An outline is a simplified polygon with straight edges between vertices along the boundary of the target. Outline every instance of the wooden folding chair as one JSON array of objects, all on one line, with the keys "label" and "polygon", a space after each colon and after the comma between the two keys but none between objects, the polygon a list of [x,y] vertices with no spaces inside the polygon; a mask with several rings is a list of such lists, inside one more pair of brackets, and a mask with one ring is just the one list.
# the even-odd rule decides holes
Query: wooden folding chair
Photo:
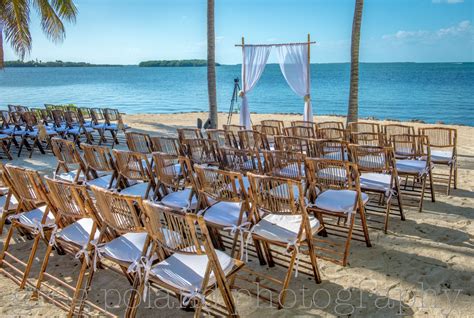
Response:
[{"label": "wooden folding chair", "polygon": [[207,129],[206,131],[207,137],[208,139],[213,140],[217,142],[218,147],[236,147],[237,142],[232,132],[233,131],[229,131],[221,129]]},{"label": "wooden folding chair", "polygon": [[109,148],[106,146],[91,145],[82,143],[81,148],[83,151],[83,157],[85,166],[85,170],[84,174],[87,178],[86,185],[89,186],[93,185],[108,189],[116,187],[116,182],[118,175],[114,160]]},{"label": "wooden folding chair", "polygon": [[219,165],[221,161],[218,150],[219,148],[217,143],[215,140],[205,139],[186,139],[181,142],[182,152],[190,159],[192,164],[204,164],[216,166],[220,166]]},{"label": "wooden folding chair", "polygon": [[[134,317],[138,308],[141,297],[148,285],[175,295],[179,298],[183,307],[193,306],[195,311],[194,317],[201,317],[203,312],[210,315],[239,317],[231,291],[232,283],[237,272],[244,266],[243,262],[233,258],[221,251],[214,249],[204,218],[194,214],[184,214],[148,201],[144,201],[146,217],[145,222],[145,227],[153,242],[152,255],[143,261],[149,264],[155,259],[160,260],[146,271],[143,280],[136,279],[133,298],[126,316]],[[217,304],[206,297],[217,289],[225,305]]]},{"label": "wooden folding chair", "polygon": [[1,188],[0,205],[1,216],[0,223],[0,235],[4,234],[3,233],[3,229],[7,219],[7,217],[16,212],[18,207],[19,197],[16,193],[11,180],[2,163],[0,163],[0,190]]},{"label": "wooden folding chair", "polygon": [[202,139],[203,137],[201,130],[202,129],[196,128],[177,128],[178,138],[181,144],[184,140],[191,139]]},{"label": "wooden folding chair", "polygon": [[[75,314],[76,304],[80,298],[86,272],[88,267],[94,266],[94,251],[93,240],[98,240],[100,224],[96,218],[95,208],[91,198],[85,186],[52,179],[46,177],[46,181],[49,191],[48,195],[52,210],[56,216],[56,229],[52,232],[42,265],[39,274],[35,289],[33,293],[32,299],[37,299],[40,294],[68,312],[68,317],[72,317]],[[56,276],[46,272],[48,264],[53,248],[58,249],[81,260],[81,268],[75,285],[60,279]],[[42,285],[45,278],[51,280],[73,293],[71,298],[68,294],[65,298],[70,299],[70,305],[41,290]],[[60,295],[65,296],[64,292],[56,290],[53,286],[46,285],[47,288]],[[104,313],[104,310],[99,306],[88,302],[89,306]]]},{"label": "wooden folding chair", "polygon": [[[262,174],[264,173],[262,158],[260,154],[256,150],[252,149],[240,149],[234,148],[224,147],[219,149],[220,152],[220,156],[222,160],[220,166],[221,169],[238,172],[246,176],[247,172],[259,173]],[[244,184],[246,181],[244,178]],[[248,188],[247,184],[245,188]]]},{"label": "wooden folding chair", "polygon": [[152,144],[152,148],[154,152],[161,152],[177,156],[181,155],[181,147],[178,138],[170,137],[156,136],[150,137],[151,139]]},{"label": "wooden folding chair", "polygon": [[290,126],[292,127],[287,127],[283,129],[284,136],[285,135],[291,137],[313,138],[316,138],[316,132],[313,127],[305,126]]},{"label": "wooden folding chair", "polygon": [[53,152],[58,162],[56,168],[54,172],[54,178],[73,183],[76,183],[85,181],[85,165],[80,155],[79,149],[74,141],[67,140],[56,137],[51,139],[51,141]]},{"label": "wooden folding chair", "polygon": [[413,126],[398,124],[385,124],[387,125],[382,125],[382,131],[384,135],[387,146],[391,143],[391,136],[396,135],[415,135],[415,130]]},{"label": "wooden folding chair", "polygon": [[152,170],[150,162],[147,156],[139,152],[135,152],[124,150],[113,149],[113,154],[116,160],[116,166],[118,173],[117,186],[122,194],[133,195],[138,195],[143,198],[147,198],[155,192],[156,186],[155,180],[152,174]]},{"label": "wooden folding chair", "polygon": [[153,150],[152,143],[149,134],[144,133],[130,132],[126,132],[125,134],[127,146],[130,151],[139,152],[143,154],[150,154]]},{"label": "wooden folding chair", "polygon": [[362,191],[375,193],[384,197],[384,201],[380,200],[380,205],[385,206],[385,211],[384,232],[387,233],[389,219],[390,217],[392,202],[392,198],[396,196],[398,203],[399,216],[403,222],[405,219],[402,203],[402,195],[400,185],[393,148],[389,147],[383,147],[359,145],[350,145],[350,151],[352,160],[356,163],[360,174],[360,186]]},{"label": "wooden folding chair", "polygon": [[275,150],[298,152],[302,154],[305,154],[309,152],[310,146],[312,144],[309,138],[296,137],[284,136],[275,136]]},{"label": "wooden folding chair", "polygon": [[10,148],[12,141],[12,137],[9,135],[0,133],[0,146],[2,149],[4,153],[9,160],[13,160],[13,158],[10,152]]},{"label": "wooden folding chair", "polygon": [[104,127],[105,131],[109,131],[113,139],[114,143],[118,145],[119,141],[117,136],[120,131],[124,132],[131,127],[129,127],[129,126],[124,123],[121,115],[118,109],[106,108],[102,109],[104,117],[105,122],[105,126]]},{"label": "wooden folding chair", "polygon": [[[4,274],[18,284],[22,290],[28,282],[29,275],[34,261],[39,242],[42,238],[47,245],[51,234],[55,226],[55,220],[54,211],[50,212],[51,211],[45,186],[40,177],[38,172],[30,169],[22,168],[7,164],[4,172],[8,174],[14,188],[14,192],[18,197],[19,203],[15,214],[10,217],[11,225],[4,242],[3,249],[0,255],[0,266]],[[13,233],[16,229],[20,234],[35,238],[30,251],[28,259],[26,263],[13,255],[8,250]],[[9,268],[13,273],[6,270],[5,266]],[[19,268],[24,267],[23,271]],[[13,261],[7,260],[7,257]]]},{"label": "wooden folding chair", "polygon": [[64,111],[60,109],[54,109],[50,110],[53,121],[53,125],[52,126],[55,132],[56,131],[61,137],[65,137],[68,128],[66,124],[66,121],[64,117]]},{"label": "wooden folding chair", "polygon": [[263,152],[265,163],[264,162],[265,170],[266,174],[278,177],[284,178],[288,178],[294,180],[300,181],[304,180],[305,176],[305,155],[299,152],[286,151],[282,150],[276,150],[272,151],[265,151]]},{"label": "wooden folding chair", "polygon": [[[278,309],[284,306],[288,288],[294,268],[298,272],[300,253],[308,253],[310,259],[312,274],[317,284],[321,282],[321,278],[318,267],[312,237],[322,229],[317,218],[308,215],[304,196],[296,194],[304,192],[301,183],[293,180],[268,176],[257,175],[249,173],[250,192],[252,212],[251,217],[255,220],[255,224],[251,229],[249,234],[256,246],[262,243],[267,263],[272,268],[275,264],[270,245],[277,246],[286,250],[290,255],[289,263],[285,264],[287,271],[283,281],[273,277],[259,273],[257,276],[274,283],[282,285],[279,295]],[[266,262],[261,259],[261,263]]]},{"label": "wooden folding chair", "polygon": [[343,122],[337,121],[325,121],[323,122],[319,122],[317,123],[318,127],[318,129],[334,128],[339,129],[344,129],[344,126]]},{"label": "wooden folding chair", "polygon": [[93,142],[92,133],[94,129],[90,127],[86,127],[84,122],[79,112],[75,111],[64,111],[64,117],[66,124],[67,129],[66,134],[68,136],[72,136],[73,140],[79,147],[82,135],[86,138],[86,142],[90,144]]},{"label": "wooden folding chair", "polygon": [[231,131],[235,134],[238,134],[238,132],[246,129],[245,126],[239,125],[229,124],[227,125],[223,125],[223,129],[227,131]]},{"label": "wooden folding chair", "polygon": [[198,165],[194,165],[194,169],[196,173],[199,197],[199,210],[198,214],[203,215],[207,225],[218,231],[212,233],[216,233],[215,241],[220,247],[225,248],[218,232],[219,230],[228,232],[231,237],[231,257],[237,257],[237,248],[240,236],[240,259],[242,260],[244,256],[244,245],[245,233],[252,226],[249,217],[250,211],[250,207],[247,194],[247,189],[244,183],[242,174],[238,172],[228,171],[205,167]]},{"label": "wooden folding chair", "polygon": [[[91,127],[99,134],[99,146],[100,144],[101,146],[102,142],[107,142],[107,138],[105,136],[105,130],[106,124],[103,112],[101,108],[90,108],[91,123],[92,123]],[[112,143],[112,148],[113,148],[115,144],[115,139]]]},{"label": "wooden folding chair", "polygon": [[444,127],[431,127],[427,128],[419,128],[419,134],[427,136],[428,138],[431,154],[431,162],[436,165],[444,165],[449,167],[449,176],[447,182],[448,183],[447,190],[447,195],[450,195],[451,186],[452,184],[454,189],[457,189],[457,169],[458,171],[457,162],[457,129]]},{"label": "wooden folding chair", "polygon": [[274,149],[275,143],[275,136],[278,136],[283,134],[279,127],[273,126],[258,125],[254,125],[252,129],[261,133],[261,134],[266,136],[265,137],[266,141],[268,144],[269,150]]},{"label": "wooden folding chair", "polygon": [[283,133],[283,131],[284,127],[285,129],[284,122],[280,120],[262,120],[261,123],[262,126],[271,126],[276,128],[278,132],[278,135],[282,135]]},{"label": "wooden folding chair", "polygon": [[269,150],[270,146],[267,139],[265,134],[255,130],[242,130],[238,132],[239,147],[242,149],[250,149],[258,151],[265,150]]},{"label": "wooden folding chair", "polygon": [[345,161],[349,161],[348,142],[341,140],[333,140],[327,139],[329,140],[317,140],[316,142],[312,143],[312,147],[309,148],[314,152],[310,154],[310,156],[316,158],[338,160]]},{"label": "wooden folding chair", "polygon": [[[57,135],[56,131],[49,130],[42,124],[37,121],[36,115],[32,112],[24,112],[22,116],[25,124],[25,130],[22,136],[22,139],[18,153],[18,157],[20,157],[23,146],[26,146],[30,150],[29,154],[29,158],[31,158],[36,146],[42,154],[45,154],[44,148],[49,146],[50,146],[51,142],[51,138]],[[32,144],[30,145],[27,140],[31,140]]]},{"label": "wooden folding chair", "polygon": [[[143,213],[142,196],[127,195],[98,187],[92,186],[91,189],[96,199],[96,207],[97,219],[101,222],[100,235],[96,244],[96,251],[94,261],[96,266],[90,266],[87,280],[84,287],[84,291],[80,300],[77,315],[81,315],[86,301],[90,292],[95,274],[102,268],[109,269],[124,275],[132,286],[137,275],[140,275],[140,270],[142,258],[148,255],[146,253],[149,247],[149,237],[145,230],[142,221]],[[127,310],[131,309],[127,306]]]},{"label": "wooden folding chair", "polygon": [[318,124],[314,122],[310,121],[305,121],[299,120],[297,121],[291,121],[290,124],[292,126],[300,126],[309,127],[313,129],[316,134],[318,128]]},{"label": "wooden folding chair", "polygon": [[342,128],[334,128],[332,127],[324,128],[319,127],[317,133],[318,133],[317,138],[320,139],[324,139],[341,140],[348,141],[349,139],[349,132]]},{"label": "wooden folding chair", "polygon": [[381,133],[380,125],[377,123],[363,122],[357,121],[359,122],[354,122],[348,123],[348,127],[347,127],[350,133]]},{"label": "wooden folding chair", "polygon": [[[356,164],[337,160],[310,158],[306,158],[306,165],[308,188],[312,203],[307,207],[308,213],[314,213],[324,227],[322,232],[323,236],[332,235],[345,238],[345,242],[343,246],[343,252],[334,250],[339,246],[333,242],[325,240],[319,240],[317,241],[329,245],[329,248],[321,247],[318,246],[317,251],[320,252],[319,257],[341,265],[346,267],[349,254],[350,244],[352,239],[365,242],[367,247],[371,246],[367,224],[365,210],[365,205],[369,201],[369,197],[365,193],[361,192],[358,169]],[[355,227],[356,216],[359,216],[362,229],[354,233]],[[327,219],[337,219],[336,223],[327,221]]]},{"label": "wooden folding chair", "polygon": [[352,143],[360,145],[374,146],[379,147],[383,147],[387,144],[386,143],[384,136],[382,133],[374,132],[351,132],[350,139]]},{"label": "wooden folding chair", "polygon": [[[393,135],[391,141],[396,155],[403,159],[396,159],[396,165],[399,176],[406,178],[402,184],[404,190],[410,190],[405,194],[419,197],[419,212],[422,212],[426,188],[427,178],[430,186],[431,200],[435,203],[435,196],[433,182],[431,155],[430,144],[427,136],[423,135]],[[409,179],[413,179],[410,185],[409,183]]]},{"label": "wooden folding chair", "polygon": [[158,181],[155,193],[155,197],[164,205],[178,210],[193,211],[197,208],[197,190],[195,189],[194,176],[192,170],[191,164],[188,158],[181,156],[177,156],[170,154],[158,152],[152,154],[155,164],[153,168]]}]

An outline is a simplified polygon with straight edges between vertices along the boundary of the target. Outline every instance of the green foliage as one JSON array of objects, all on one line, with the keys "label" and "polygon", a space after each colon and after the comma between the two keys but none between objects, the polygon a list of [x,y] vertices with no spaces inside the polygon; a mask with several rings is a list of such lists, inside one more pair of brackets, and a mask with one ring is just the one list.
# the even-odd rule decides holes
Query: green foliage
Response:
[{"label": "green foliage", "polygon": [[[207,60],[193,59],[189,59],[191,60],[160,60],[144,61],[139,63],[139,67],[200,67],[207,66]],[[216,63],[216,66],[220,66],[220,64]]]},{"label": "green foliage", "polygon": [[76,105],[72,104],[56,105],[52,104],[45,104],[45,108],[48,110],[55,110],[72,111],[77,111],[78,109],[78,107]]},{"label": "green foliage", "polygon": [[98,66],[103,67],[117,66],[118,65],[100,64],[92,64],[84,62],[65,62],[58,60],[53,62],[53,61],[48,62],[36,61],[30,60],[32,61],[24,61],[19,60],[15,61],[5,61],[5,67],[94,67]]}]

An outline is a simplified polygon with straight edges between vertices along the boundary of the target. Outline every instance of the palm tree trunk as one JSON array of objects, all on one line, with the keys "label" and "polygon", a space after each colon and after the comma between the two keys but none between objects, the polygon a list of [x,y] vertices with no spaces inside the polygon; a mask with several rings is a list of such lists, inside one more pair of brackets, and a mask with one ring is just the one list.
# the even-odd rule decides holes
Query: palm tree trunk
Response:
[{"label": "palm tree trunk", "polygon": [[3,69],[4,65],[4,58],[3,41],[3,25],[1,19],[0,21],[0,69]]},{"label": "palm tree trunk", "polygon": [[209,109],[209,117],[211,121],[211,128],[217,128],[218,126],[216,86],[215,47],[215,36],[214,13],[214,0],[208,0],[207,3],[207,71],[208,87]]},{"label": "palm tree trunk", "polygon": [[351,45],[351,63],[350,84],[349,103],[348,108],[347,123],[353,122],[357,122],[358,118],[358,100],[359,78],[359,55],[360,35],[360,31],[362,19],[363,5],[363,0],[356,0],[354,15],[353,20],[352,32]]}]

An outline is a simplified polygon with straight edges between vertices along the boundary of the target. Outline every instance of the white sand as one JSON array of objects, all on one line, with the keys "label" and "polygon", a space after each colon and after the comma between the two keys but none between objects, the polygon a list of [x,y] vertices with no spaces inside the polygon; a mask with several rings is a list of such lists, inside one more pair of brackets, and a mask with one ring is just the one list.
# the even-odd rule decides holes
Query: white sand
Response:
[{"label": "white sand", "polygon": [[[436,204],[426,200],[423,213],[418,213],[415,207],[405,206],[407,220],[403,222],[393,216],[390,221],[389,233],[385,234],[380,230],[370,230],[373,247],[367,248],[361,242],[352,242],[349,266],[343,267],[324,261],[319,261],[323,282],[319,286],[302,273],[296,278],[292,278],[287,304],[289,308],[278,311],[264,302],[258,303],[255,298],[240,294],[235,294],[238,309],[241,315],[257,317],[276,315],[280,316],[301,315],[336,316],[340,315],[390,317],[398,315],[422,317],[463,317],[474,316],[474,226],[472,222],[474,215],[474,127],[455,126],[458,130],[459,181],[457,190],[453,190],[450,196],[446,196],[444,185],[436,185]],[[31,291],[18,291],[18,287],[9,279],[0,274],[0,315],[17,316],[64,316],[64,312],[43,300],[29,301]],[[174,135],[177,127],[195,126],[197,117],[206,118],[204,112],[166,115],[146,114],[125,116],[125,121],[136,130],[156,134]],[[126,290],[130,287],[124,277],[105,271],[99,271],[94,278],[94,288],[90,298],[103,307],[105,302],[110,306],[117,305],[118,297],[110,291],[106,300],[104,289]],[[74,280],[78,272],[79,263],[71,257],[54,255],[48,268],[50,272],[69,281]],[[36,168],[48,173],[55,165],[54,157],[35,154],[32,159],[15,159],[14,163]],[[189,316],[193,314],[181,310],[164,308],[158,309],[143,305],[138,312],[140,316]],[[24,242],[16,236],[10,250],[16,255],[26,259],[31,241]],[[263,119],[278,118],[286,121],[302,119],[299,115],[252,115],[252,121],[257,122]],[[40,244],[32,275],[34,277],[44,256],[44,244]],[[274,275],[283,275],[284,269],[277,267],[269,270]],[[333,117],[318,117],[316,121],[344,119]],[[152,297],[151,303],[163,306],[165,302]],[[122,299],[121,307],[114,310],[118,314],[123,314],[124,304]],[[226,114],[221,114],[219,119],[221,124],[226,122]],[[249,266],[263,270],[253,261]],[[234,122],[238,121],[238,115],[234,115]]]}]

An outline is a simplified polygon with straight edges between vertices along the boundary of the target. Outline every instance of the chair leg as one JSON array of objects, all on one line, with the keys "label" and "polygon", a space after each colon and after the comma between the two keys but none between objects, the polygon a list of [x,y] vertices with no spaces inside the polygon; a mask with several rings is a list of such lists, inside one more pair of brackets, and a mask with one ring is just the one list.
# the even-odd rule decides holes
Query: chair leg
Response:
[{"label": "chair leg", "polygon": [[425,175],[422,179],[422,190],[420,199],[419,208],[419,212],[421,213],[423,208],[423,204],[425,191],[426,187],[426,177]]},{"label": "chair leg", "polygon": [[25,140],[23,137],[19,147],[18,153],[18,157],[20,157],[21,153],[22,150],[24,145],[25,145]]},{"label": "chair leg", "polygon": [[314,246],[312,239],[308,239],[308,247],[310,259],[313,271],[314,279],[315,277],[315,282],[318,284],[320,284],[322,280],[321,281],[321,276],[319,270],[316,254]]},{"label": "chair leg", "polygon": [[134,284],[133,285],[132,290],[126,310],[125,317],[129,318],[130,317],[135,317],[137,311],[140,304],[140,298],[143,293],[145,286],[144,282],[140,282],[138,275],[137,275],[134,280]]},{"label": "chair leg", "polygon": [[24,289],[25,286],[34,261],[34,259],[39,242],[41,238],[41,234],[37,234],[35,237],[31,250],[28,261],[26,265],[26,266],[22,280],[20,284],[20,289]]},{"label": "chair leg", "polygon": [[350,223],[348,231],[348,235],[346,241],[344,251],[342,263],[342,266],[346,266],[347,264],[347,260],[349,252],[352,236],[353,229],[355,221],[355,213],[353,213],[351,217]]},{"label": "chair leg", "polygon": [[270,247],[268,243],[264,241],[262,241],[263,248],[267,262],[269,267],[274,267],[275,265],[270,249]]},{"label": "chair leg", "polygon": [[401,193],[401,189],[398,189],[397,192],[397,197],[399,209],[400,215],[402,221],[405,221],[405,216],[403,210],[403,201]]},{"label": "chair leg", "polygon": [[4,258],[5,258],[5,254],[8,249],[13,233],[13,231],[15,227],[13,223],[12,224],[5,239],[4,245],[2,251],[0,255],[0,267],[2,267]]},{"label": "chair leg", "polygon": [[34,290],[32,295],[31,298],[33,300],[37,300],[41,286],[41,284],[43,280],[44,274],[46,271],[51,253],[53,248],[54,247],[48,244],[48,246],[46,252],[40,271],[37,281],[36,285],[36,289]]},{"label": "chair leg", "polygon": [[293,249],[287,272],[283,283],[282,289],[279,295],[279,300],[278,309],[284,308],[283,307],[285,300],[288,286],[289,286],[290,281],[293,274],[293,269],[296,259],[297,254],[297,250]]},{"label": "chair leg", "polygon": [[371,247],[372,246],[370,240],[369,234],[366,217],[365,212],[365,207],[363,206],[359,208],[359,213],[364,234],[365,242],[366,240],[366,245],[367,247]]},{"label": "chair leg", "polygon": [[389,220],[390,216],[391,206],[391,199],[388,199],[386,202],[387,207],[386,208],[386,213],[384,223],[384,233],[387,234]]},{"label": "chair leg", "polygon": [[433,179],[432,173],[430,170],[429,175],[430,188],[431,194],[431,201],[434,202],[435,202],[435,193]]},{"label": "chair leg", "polygon": [[69,309],[68,317],[73,317],[74,311],[75,311],[76,303],[79,297],[82,290],[82,288],[81,290],[83,284],[84,276],[87,270],[87,263],[84,257],[82,259],[82,264],[78,279],[75,288],[73,296],[71,300],[70,311]]},{"label": "chair leg", "polygon": [[445,194],[450,195],[451,186],[453,174],[453,164],[450,164],[449,167],[449,177],[448,182],[447,193]]},{"label": "chair leg", "polygon": [[83,291],[81,298],[79,300],[79,309],[77,315],[77,316],[81,316],[84,308],[85,302],[86,299],[87,301],[89,291],[90,291],[93,278],[95,271],[93,267],[94,266],[90,266],[89,271],[89,275],[85,285]]},{"label": "chair leg", "polygon": [[457,162],[455,161],[453,165],[454,165],[454,181],[453,188],[456,189],[457,189],[458,173],[457,173],[458,171],[457,166]]}]

